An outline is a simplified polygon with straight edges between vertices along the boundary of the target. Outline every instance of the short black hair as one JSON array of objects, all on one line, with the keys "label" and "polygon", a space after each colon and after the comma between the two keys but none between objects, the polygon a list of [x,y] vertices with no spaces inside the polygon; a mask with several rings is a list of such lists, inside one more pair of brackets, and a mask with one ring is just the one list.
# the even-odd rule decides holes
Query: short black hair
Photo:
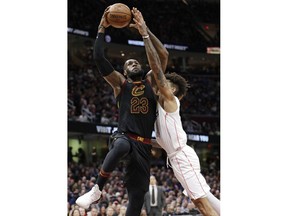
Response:
[{"label": "short black hair", "polygon": [[166,73],[165,75],[166,79],[173,83],[176,87],[176,89],[175,96],[181,99],[181,98],[185,96],[188,90],[189,87],[190,89],[190,85],[186,79],[180,75],[174,72],[170,73]]}]

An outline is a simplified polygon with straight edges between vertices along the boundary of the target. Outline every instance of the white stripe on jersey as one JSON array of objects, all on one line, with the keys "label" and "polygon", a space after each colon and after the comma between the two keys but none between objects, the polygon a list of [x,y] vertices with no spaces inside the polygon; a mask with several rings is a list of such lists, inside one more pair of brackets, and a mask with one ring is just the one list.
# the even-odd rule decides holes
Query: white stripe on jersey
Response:
[{"label": "white stripe on jersey", "polygon": [[179,99],[175,96],[174,95],[178,107],[176,111],[172,113],[168,113],[163,109],[159,103],[157,103],[157,110],[158,114],[156,119],[155,124],[156,139],[158,143],[167,153],[168,154],[174,153],[175,151],[179,150],[186,145],[187,141],[187,135],[185,131],[183,129],[180,114],[180,104]]}]

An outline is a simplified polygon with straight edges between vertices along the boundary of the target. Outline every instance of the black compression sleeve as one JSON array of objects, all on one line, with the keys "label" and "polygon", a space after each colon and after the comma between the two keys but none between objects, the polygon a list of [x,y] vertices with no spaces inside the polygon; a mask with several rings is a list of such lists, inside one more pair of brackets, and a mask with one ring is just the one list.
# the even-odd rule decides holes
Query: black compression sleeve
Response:
[{"label": "black compression sleeve", "polygon": [[104,33],[98,33],[94,45],[94,50],[93,54],[96,65],[100,73],[104,76],[106,76],[110,74],[114,71],[114,69],[110,62],[104,57]]}]

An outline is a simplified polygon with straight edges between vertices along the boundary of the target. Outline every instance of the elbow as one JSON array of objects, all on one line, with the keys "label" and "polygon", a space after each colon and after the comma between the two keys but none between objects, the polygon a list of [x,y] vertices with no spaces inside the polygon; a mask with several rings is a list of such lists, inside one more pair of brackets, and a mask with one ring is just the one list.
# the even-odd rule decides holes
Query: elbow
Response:
[{"label": "elbow", "polygon": [[102,61],[104,57],[98,53],[96,52],[94,52],[93,55],[93,59],[97,64],[97,62],[101,62]]},{"label": "elbow", "polygon": [[168,60],[169,54],[169,53],[167,49],[166,50],[165,48],[164,55]]},{"label": "elbow", "polygon": [[164,52],[161,53],[161,63],[167,64],[169,56],[169,53],[166,49],[162,51]]},{"label": "elbow", "polygon": [[163,53],[161,54],[163,59],[168,59],[169,55],[169,53],[167,49],[165,49],[161,52]]}]

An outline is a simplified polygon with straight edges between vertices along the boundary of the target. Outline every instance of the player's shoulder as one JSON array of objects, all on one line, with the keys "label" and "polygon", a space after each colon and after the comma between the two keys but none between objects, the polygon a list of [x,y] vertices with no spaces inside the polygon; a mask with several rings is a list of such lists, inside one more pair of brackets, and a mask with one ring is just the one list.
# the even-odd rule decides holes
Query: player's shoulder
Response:
[{"label": "player's shoulder", "polygon": [[152,75],[152,70],[151,70],[147,72],[144,78],[144,79],[150,81],[148,82],[152,83],[152,77],[153,73]]}]

